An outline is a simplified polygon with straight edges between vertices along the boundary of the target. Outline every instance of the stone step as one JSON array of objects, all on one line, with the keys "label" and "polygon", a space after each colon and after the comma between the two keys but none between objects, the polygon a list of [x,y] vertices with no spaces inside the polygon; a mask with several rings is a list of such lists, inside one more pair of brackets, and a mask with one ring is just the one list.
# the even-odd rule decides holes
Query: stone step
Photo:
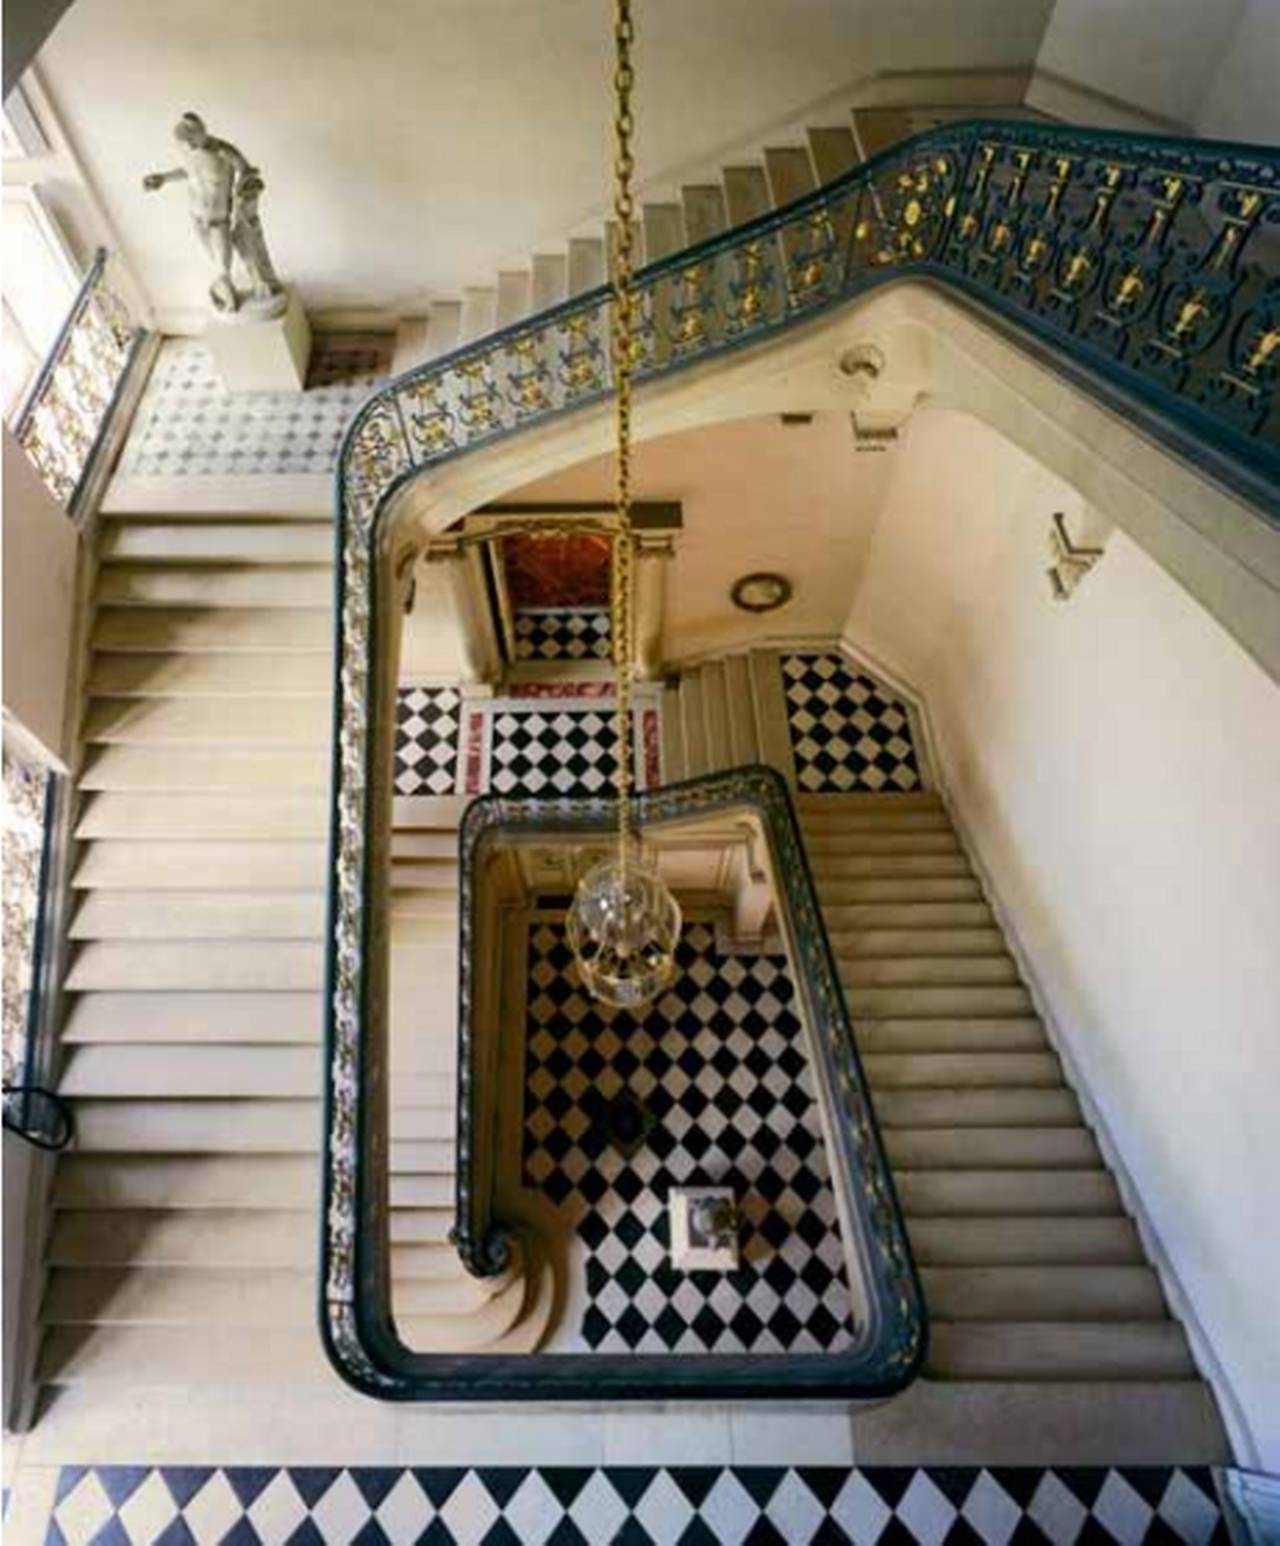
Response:
[{"label": "stone step", "polygon": [[652,263],[681,250],[687,245],[681,207],[675,203],[644,203],[641,212],[645,263]]},{"label": "stone step", "polygon": [[1181,1327],[1171,1321],[1108,1322],[1085,1323],[1052,1321],[986,1324],[933,1320],[930,1330],[930,1344],[925,1366],[926,1374],[939,1379],[1125,1380],[1188,1379],[1196,1373]]},{"label": "stone step", "polygon": [[812,162],[807,147],[769,147],[764,150],[764,163],[771,201],[774,208],[780,208],[812,191],[816,184]]},{"label": "stone step", "polygon": [[[875,803],[848,808],[800,807],[798,814],[806,840],[816,845],[829,838],[848,839],[874,835],[938,834],[955,835],[947,811],[935,802],[922,806],[898,803],[906,797],[900,795],[874,796]],[[840,798],[823,796],[816,799]]]},{"label": "stone step", "polygon": [[[891,1401],[855,1412],[852,1438],[860,1465],[918,1466],[925,1438],[930,1465],[987,1466],[998,1458],[1004,1465],[1046,1468],[1072,1463],[1097,1467],[1167,1465],[1172,1455],[1187,1464],[1230,1463],[1230,1446],[1207,1384],[1198,1379],[1063,1381],[1040,1377],[1024,1380],[940,1380],[925,1377]],[[1074,1539],[1074,1520],[1060,1538]]]},{"label": "stone step", "polygon": [[859,986],[848,991],[848,1008],[855,1025],[864,1017],[875,1019],[976,1019],[1006,1017],[1025,1019],[1035,1014],[1035,1005],[1025,987],[984,984],[965,986]]},{"label": "stone step", "polygon": [[830,860],[866,856],[964,856],[963,850],[949,826],[932,830],[903,827],[885,829],[888,824],[882,822],[862,828],[851,828],[846,824],[815,829],[807,820],[804,826],[814,850],[813,859],[824,865]]},{"label": "stone step", "polygon": [[959,987],[973,985],[1001,985],[1018,984],[1020,980],[1016,963],[1007,955],[955,955],[900,957],[850,958],[837,950],[837,965],[843,982],[852,995],[867,989],[890,987]]},{"label": "stone step", "polygon": [[1098,1264],[1143,1264],[1143,1248],[1133,1222],[1124,1216],[1074,1216],[1049,1212],[1043,1217],[1004,1216],[988,1217],[966,1214],[955,1217],[908,1214],[906,1221],[915,1258],[919,1267],[946,1266],[988,1267],[1053,1263]]},{"label": "stone step", "polygon": [[70,991],[250,992],[320,992],[324,979],[324,946],[320,943],[273,940],[173,940],[156,942],[108,941],[86,943],[77,949],[65,984]]},{"label": "stone step", "polygon": [[932,877],[905,875],[859,878],[824,878],[817,887],[824,916],[839,915],[845,908],[866,905],[940,903],[979,903],[983,900],[980,885],[974,877]]},{"label": "stone step", "polygon": [[153,653],[292,653],[321,656],[331,666],[332,620],[330,611],[321,608],[276,610],[255,604],[242,608],[208,605],[163,607],[112,606],[100,600],[92,636],[93,648],[99,651]]},{"label": "stone step", "polygon": [[567,255],[559,253],[549,254],[535,254],[532,259],[531,278],[531,311],[535,314],[559,303],[567,298]]},{"label": "stone step", "polygon": [[885,1135],[886,1148],[894,1168],[950,1171],[1012,1169],[1062,1169],[1103,1168],[1094,1137],[1084,1128],[1060,1127],[1042,1129],[1024,1128],[963,1128],[889,1129]]},{"label": "stone step", "polygon": [[250,748],[305,748],[320,761],[330,741],[330,704],[321,696],[281,698],[258,697],[225,698],[214,704],[196,699],[151,699],[103,698],[92,700],[84,729],[85,741],[97,744],[147,744],[155,746],[227,748],[238,746]]},{"label": "stone step", "polygon": [[328,795],[328,770],[326,758],[316,755],[314,748],[184,748],[161,745],[107,745],[91,748],[77,786],[83,791],[178,793],[226,793],[287,789],[299,793],[310,791]]},{"label": "stone step", "polygon": [[73,1000],[63,1026],[62,1039],[65,1044],[96,1043],[178,1044],[183,1043],[320,1044],[324,1032],[324,1007],[320,993],[164,993],[154,992],[94,993]]},{"label": "stone step", "polygon": [[249,696],[288,698],[313,695],[329,703],[332,690],[332,661],[320,653],[269,653],[245,651],[231,654],[96,652],[91,671],[89,690],[93,697],[115,696],[153,698],[185,697],[216,700]]},{"label": "stone step", "polygon": [[530,274],[527,270],[499,271],[497,278],[496,301],[496,324],[499,329],[509,326],[529,314],[530,306]]},{"label": "stone step", "polygon": [[325,899],[323,893],[253,891],[247,892],[182,893],[105,891],[83,895],[68,930],[72,940],[299,940],[323,942],[325,928]]},{"label": "stone step", "polygon": [[[200,1270],[134,1267],[54,1269],[41,1307],[44,1326],[84,1325],[185,1326],[207,1331],[223,1326],[292,1328],[304,1324],[314,1312],[315,1285],[312,1271],[290,1268],[206,1268]],[[398,1321],[428,1316],[448,1324],[432,1329],[433,1338],[459,1350],[482,1347],[508,1333],[524,1311],[526,1292],[522,1274],[506,1273],[497,1288],[478,1291],[460,1278],[444,1282],[410,1278],[395,1283],[392,1305]]]},{"label": "stone step", "polygon": [[100,572],[97,588],[98,605],[106,607],[211,607],[331,610],[333,581],[330,563],[263,567],[236,564],[170,565],[162,567],[134,564],[111,565]]},{"label": "stone step", "polygon": [[830,853],[824,847],[810,853],[810,864],[820,895],[825,899],[831,887],[838,896],[840,884],[858,880],[903,878],[924,879],[965,879],[972,875],[964,853],[884,853],[880,854]]},{"label": "stone step", "polygon": [[1061,1070],[1055,1055],[1047,1051],[1033,1052],[939,1053],[873,1053],[863,1057],[864,1070],[878,1102],[881,1092],[891,1090],[937,1090],[1056,1089],[1062,1085]]},{"label": "stone step", "polygon": [[60,1159],[53,1185],[54,1206],[60,1210],[149,1211],[237,1210],[250,1212],[290,1210],[305,1213],[315,1226],[318,1189],[317,1160],[320,1112],[315,1111],[315,1141],[295,1154],[238,1154],[230,1152],[135,1154],[117,1152],[101,1154],[68,1153]]},{"label": "stone step", "polygon": [[[194,1099],[171,1100],[110,1098],[79,1099],[74,1103],[78,1152],[81,1158],[95,1153],[206,1156],[295,1154],[316,1155],[320,1144],[319,1088],[312,1099]],[[315,1178],[313,1169],[310,1183],[314,1197]]]},{"label": "stone step", "polygon": [[875,1019],[859,1014],[854,1027],[856,1042],[863,1053],[950,1053],[1045,1050],[1047,1043],[1041,1022],[1032,1016],[1022,1017],[949,1019],[945,1018],[895,1018]]},{"label": "stone step", "polygon": [[[215,1268],[313,1268],[316,1249],[317,1225],[313,1210],[202,1209],[198,1210],[134,1210],[115,1208],[99,1211],[62,1210],[55,1216],[46,1257],[52,1267],[112,1267],[135,1266],[200,1269]],[[476,1279],[467,1272],[454,1248],[448,1244],[393,1247],[393,1272],[397,1280],[415,1278],[451,1286],[456,1292],[472,1284],[486,1297],[504,1279]]]},{"label": "stone step", "polygon": [[793,804],[805,822],[811,817],[843,817],[870,812],[877,820],[911,810],[946,811],[939,795],[931,790],[877,792],[861,791],[815,794],[799,790],[793,797]]},{"label": "stone step", "polygon": [[826,185],[853,168],[859,160],[855,141],[851,129],[847,126],[815,127],[806,130],[809,148],[819,185]]},{"label": "stone step", "polygon": [[939,1089],[891,1089],[875,1092],[875,1107],[885,1127],[951,1127],[1078,1126],[1081,1118],[1074,1094],[1067,1088],[951,1088]]},{"label": "stone step", "polygon": [[1013,1214],[1037,1221],[1059,1215],[1088,1216],[1121,1214],[1123,1210],[1113,1178],[1104,1170],[969,1170],[895,1169],[895,1181],[905,1214],[914,1219],[927,1216],[994,1218]]},{"label": "stone step", "polygon": [[837,926],[828,916],[828,934],[834,954],[840,959],[850,961],[870,959],[938,959],[946,957],[998,957],[1004,955],[1004,942],[1002,932],[996,927],[948,928],[929,925],[897,928],[854,927]]},{"label": "stone step", "polygon": [[173,522],[110,517],[100,524],[98,555],[102,565],[124,562],[184,564],[208,562],[271,565],[285,564],[326,565],[332,561],[334,537],[332,521],[241,521],[225,523],[214,520]]},{"label": "stone step", "polygon": [[771,208],[769,189],[763,168],[757,165],[743,165],[722,168],[722,174],[728,218],[730,227],[741,225],[769,212]]},{"label": "stone step", "polygon": [[690,245],[697,245],[722,233],[727,227],[727,213],[723,188],[716,184],[685,185],[681,190],[681,202],[686,233]]},{"label": "stone step", "polygon": [[210,843],[97,840],[90,846],[74,872],[73,885],[78,890],[179,891],[201,894],[216,891],[270,890],[315,893],[325,884],[326,859],[324,845],[321,841]]},{"label": "stone step", "polygon": [[120,1387],[136,1393],[141,1388],[173,1385],[244,1392],[260,1388],[321,1387],[332,1383],[333,1371],[313,1327],[283,1328],[210,1327],[197,1337],[185,1326],[125,1326],[117,1327],[62,1327],[51,1330],[44,1338],[37,1372],[40,1382],[56,1386],[79,1385]]},{"label": "stone step", "polygon": [[1085,1265],[986,1266],[978,1267],[925,1267],[920,1274],[931,1319],[947,1322],[1087,1322],[1091,1323],[1167,1321],[1163,1297],[1155,1274],[1149,1266]]},{"label": "stone step", "polygon": [[569,296],[575,296],[594,289],[605,282],[606,268],[603,238],[573,238],[569,240],[567,254],[567,288]]},{"label": "stone step", "polygon": [[318,1100],[322,1086],[322,1060],[319,1046],[175,1045],[137,1044],[74,1045],[64,1063],[58,1091],[71,1099],[112,1098],[170,1100],[234,1098],[305,1100]]},{"label": "stone step", "polygon": [[488,335],[494,330],[496,314],[496,289],[486,286],[464,286],[458,342],[464,344]]},{"label": "stone step", "polygon": [[324,840],[328,830],[328,801],[323,791],[290,791],[278,792],[239,792],[232,794],[182,793],[96,793],[85,799],[74,834],[80,839],[209,840],[221,839]]}]

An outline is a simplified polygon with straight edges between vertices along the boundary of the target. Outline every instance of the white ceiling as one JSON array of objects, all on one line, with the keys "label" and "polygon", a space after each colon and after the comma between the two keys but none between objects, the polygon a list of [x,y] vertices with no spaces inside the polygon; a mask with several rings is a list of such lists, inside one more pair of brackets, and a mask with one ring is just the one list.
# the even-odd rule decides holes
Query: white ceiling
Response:
[{"label": "white ceiling", "polygon": [[[38,57],[44,85],[160,318],[203,306],[205,278],[180,187],[144,196],[142,174],[173,163],[171,130],[180,113],[191,108],[263,169],[267,185],[261,212],[277,264],[311,308],[379,308],[398,315],[469,284],[491,283],[498,267],[522,263],[604,212],[607,200],[611,7],[607,0],[334,0],[76,0]],[[637,0],[638,175],[657,191],[757,145],[813,110],[815,122],[840,122],[853,86],[884,70],[1008,68],[1031,64],[1053,0]]]}]

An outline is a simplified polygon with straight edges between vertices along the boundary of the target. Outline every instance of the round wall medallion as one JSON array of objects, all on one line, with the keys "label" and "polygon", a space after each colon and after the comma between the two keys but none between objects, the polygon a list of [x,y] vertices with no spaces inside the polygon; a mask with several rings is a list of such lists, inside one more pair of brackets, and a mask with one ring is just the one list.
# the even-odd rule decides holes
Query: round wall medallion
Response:
[{"label": "round wall medallion", "polygon": [[731,599],[734,605],[749,612],[760,613],[771,611],[784,605],[791,599],[793,592],[791,582],[779,573],[759,572],[740,577],[734,584],[731,591]]}]

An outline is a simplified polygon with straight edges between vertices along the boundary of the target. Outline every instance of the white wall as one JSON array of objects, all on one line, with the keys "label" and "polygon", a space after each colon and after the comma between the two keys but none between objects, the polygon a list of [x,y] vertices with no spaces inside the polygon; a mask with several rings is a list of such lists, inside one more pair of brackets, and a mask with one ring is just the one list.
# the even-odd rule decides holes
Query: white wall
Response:
[{"label": "white wall", "polygon": [[948,791],[1009,913],[1051,1010],[1249,1421],[1263,1465],[1280,1468],[1280,1233],[1275,1224],[1280,1163],[1280,691],[1197,604],[1119,530],[1111,534],[1103,561],[1068,604],[1052,602],[1044,575],[1050,512],[1063,509],[1074,532],[1088,516],[1069,488],[992,431],[956,412],[932,410],[914,416],[856,593],[847,631],[927,696]]},{"label": "white wall", "polygon": [[[196,109],[264,171],[264,228],[281,275],[299,283],[308,307],[415,309],[428,297],[494,281],[495,272],[605,216],[609,199],[612,22],[599,0],[384,0],[363,7],[346,0],[241,0],[160,6],[153,0],[76,0],[37,59],[54,104],[152,301],[169,317],[188,308],[203,321],[207,278],[180,186],[144,194],[142,174],[174,163],[173,124],[183,110]],[[766,139],[812,106],[822,123],[847,122],[852,90],[882,70],[1030,68],[1053,0],[647,0],[637,10],[637,182],[673,192],[679,181]]]},{"label": "white wall", "polygon": [[[744,647],[771,633],[830,637],[840,632],[895,453],[856,453],[848,414],[820,413],[807,425],[784,427],[777,416],[742,419],[644,441],[635,448],[635,498],[682,501],[685,527],[677,538],[677,559],[668,572],[662,653],[670,662]],[[522,501],[611,500],[615,463],[611,455],[590,460],[514,491],[506,498]],[[782,572],[793,582],[794,600],[775,613],[756,618],[733,607],[729,595],[734,580],[759,569]]]},{"label": "white wall", "polygon": [[1195,133],[1208,137],[1245,140],[1280,146],[1280,94],[1276,88],[1277,63],[1280,59],[1280,0],[1249,0],[1242,17],[1194,115]]},{"label": "white wall", "polygon": [[1057,0],[1036,61],[1036,72],[1026,100],[1044,111],[1075,121],[1125,128],[1193,128],[1197,134],[1272,143],[1277,139],[1277,114],[1273,81],[1275,61],[1280,55],[1280,4],[1273,0]]},{"label": "white wall", "polygon": [[46,490],[20,446],[5,427],[3,457],[3,707],[6,716],[13,716],[56,760],[64,757],[64,714],[73,630],[77,541],[76,528]]}]

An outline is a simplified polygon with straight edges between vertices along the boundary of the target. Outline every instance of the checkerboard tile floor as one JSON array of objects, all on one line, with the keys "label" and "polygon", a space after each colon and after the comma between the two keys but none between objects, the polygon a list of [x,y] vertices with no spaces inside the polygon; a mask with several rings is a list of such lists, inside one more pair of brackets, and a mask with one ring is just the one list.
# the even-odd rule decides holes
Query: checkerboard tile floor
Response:
[{"label": "checkerboard tile floor", "polygon": [[458,762],[461,719],[461,697],[452,687],[400,689],[397,695],[394,756],[395,760],[394,787],[397,794],[407,796],[450,795],[458,788]]},{"label": "checkerboard tile floor", "polygon": [[[534,695],[504,699],[465,699],[454,688],[402,686],[397,693],[394,780],[395,793],[406,796],[495,793],[578,797],[610,792],[617,769],[617,744],[613,700],[574,692],[578,684],[557,684],[559,699]],[[640,790],[660,783],[660,739],[655,702],[642,694],[634,713],[635,783]]]},{"label": "checkerboard tile floor", "polygon": [[923,787],[906,706],[870,676],[854,670],[837,654],[790,654],[780,658],[795,773],[800,790],[805,793],[902,792]]},{"label": "checkerboard tile floor", "polygon": [[521,661],[561,661],[610,660],[612,651],[610,617],[608,610],[600,608],[576,608],[568,609],[528,608],[517,612],[514,623],[516,658]]},{"label": "checkerboard tile floor", "polygon": [[618,766],[617,735],[610,706],[580,708],[512,708],[497,712],[492,721],[492,746],[489,785],[494,792],[574,796],[598,794],[612,789]]},{"label": "checkerboard tile floor", "polygon": [[[561,922],[534,921],[529,932],[524,1149],[525,1182],[575,1213],[582,1314],[566,1321],[549,1351],[769,1353],[837,1351],[853,1340],[852,1312],[835,1200],[785,957],[719,955],[710,929],[699,923],[685,925],[674,984],[640,1019],[608,1011],[582,992]],[[733,1186],[741,1214],[740,1267],[733,1272],[678,1272],[670,1266],[667,1200],[670,1187],[702,1182]],[[652,1123],[640,1147],[624,1157],[609,1141],[608,1124],[613,1103],[624,1094],[641,1103]]]},{"label": "checkerboard tile floor", "polygon": [[700,1543],[890,1546],[1006,1546],[1015,1543],[1224,1546],[1229,1540],[1210,1474],[1201,1468],[1029,1468],[739,1467],[689,1464],[680,1466],[442,1467],[64,1467],[59,1477],[45,1546],[381,1546],[385,1543],[458,1543],[462,1546],[561,1546],[613,1542],[642,1546]]},{"label": "checkerboard tile floor", "polygon": [[351,416],[386,374],[371,374],[368,367],[376,363],[376,350],[326,350],[322,339],[317,341],[308,389],[302,392],[231,393],[223,386],[205,344],[193,339],[166,340],[144,392],[121,459],[119,477],[202,475],[329,474],[334,470],[343,433]]}]

